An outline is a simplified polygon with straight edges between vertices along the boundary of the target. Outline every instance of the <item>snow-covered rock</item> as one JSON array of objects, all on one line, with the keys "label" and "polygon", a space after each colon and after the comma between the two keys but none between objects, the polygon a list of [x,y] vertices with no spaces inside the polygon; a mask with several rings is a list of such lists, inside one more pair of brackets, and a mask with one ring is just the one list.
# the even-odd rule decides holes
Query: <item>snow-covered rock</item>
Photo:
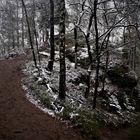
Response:
[{"label": "snow-covered rock", "polygon": [[114,112],[121,111],[122,108],[121,107],[119,104],[117,97],[115,95],[111,95],[109,98],[109,102],[110,110]]}]

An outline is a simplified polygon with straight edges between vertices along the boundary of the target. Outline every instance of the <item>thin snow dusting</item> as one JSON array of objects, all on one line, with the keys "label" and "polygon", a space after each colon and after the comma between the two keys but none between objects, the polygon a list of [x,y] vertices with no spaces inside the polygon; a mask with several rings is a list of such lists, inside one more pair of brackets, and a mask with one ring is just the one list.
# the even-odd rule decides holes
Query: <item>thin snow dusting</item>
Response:
[{"label": "thin snow dusting", "polygon": [[[59,61],[59,52],[55,51],[56,56],[55,57],[54,67],[52,72],[48,71],[47,69],[48,61],[47,63],[48,58],[42,58],[41,63],[41,67],[40,65],[38,70],[34,67],[34,63],[32,61],[27,63],[24,70],[22,71],[28,76],[25,79],[26,87],[22,87],[27,91],[27,98],[34,104],[43,111],[51,115],[52,116],[65,114],[65,110],[67,110],[71,111],[69,113],[70,120],[79,115],[78,110],[90,110],[92,113],[92,105],[91,107],[94,91],[94,87],[96,74],[95,73],[95,68],[91,73],[91,80],[89,98],[85,98],[85,94],[88,86],[87,81],[88,73],[86,69],[82,68],[79,65],[76,70],[75,67],[75,63],[70,62],[66,57],[66,86],[67,84],[66,91],[66,98],[65,103],[61,103],[58,96],[59,92],[59,75],[60,67],[58,59]],[[126,111],[123,111],[123,110],[119,102],[119,100],[117,96],[117,92],[119,89],[117,85],[113,85],[110,79],[106,77],[105,85],[105,89],[106,93],[105,94],[106,98],[102,98],[100,102],[106,102],[106,103],[105,107],[110,108],[117,114],[114,115],[109,112],[105,111],[93,111],[96,115],[97,116],[102,119],[107,123],[118,123],[121,121],[118,119],[124,120],[124,116],[126,115]],[[126,95],[124,98],[125,102],[124,105],[129,113],[128,114],[135,110],[135,109],[131,103],[130,104],[129,99]],[[87,48],[81,48],[79,53],[81,54],[79,58],[84,59],[88,57],[87,50]],[[116,61],[117,57],[111,55],[109,66],[109,67],[113,67],[116,63],[120,63],[120,59]],[[43,100],[44,102],[44,98],[48,100],[49,97],[49,103],[48,101],[47,105],[43,105],[41,99],[38,99],[38,96],[43,96]],[[98,93],[101,93],[102,89],[102,83],[99,83]],[[103,76],[103,70],[100,70],[99,74],[99,78]],[[48,52],[40,52],[40,54],[49,56]],[[127,121],[129,121],[131,117],[129,116],[128,115]],[[71,109],[72,107],[72,112],[69,108],[69,105]],[[37,91],[39,93],[33,93]],[[121,116],[117,116],[118,113]]]}]

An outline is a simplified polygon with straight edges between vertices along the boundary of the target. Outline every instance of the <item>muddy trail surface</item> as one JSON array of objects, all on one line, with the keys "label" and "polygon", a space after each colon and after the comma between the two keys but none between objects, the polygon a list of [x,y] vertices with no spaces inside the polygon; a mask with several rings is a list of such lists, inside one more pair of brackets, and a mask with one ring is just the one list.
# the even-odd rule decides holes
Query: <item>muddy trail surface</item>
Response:
[{"label": "muddy trail surface", "polygon": [[51,117],[40,110],[27,100],[25,96],[25,91],[22,89],[21,82],[23,75],[19,69],[20,65],[23,64],[25,60],[21,57],[13,60],[1,60],[0,63],[0,140],[84,140],[84,138],[74,129],[69,127],[64,123],[57,119]]}]

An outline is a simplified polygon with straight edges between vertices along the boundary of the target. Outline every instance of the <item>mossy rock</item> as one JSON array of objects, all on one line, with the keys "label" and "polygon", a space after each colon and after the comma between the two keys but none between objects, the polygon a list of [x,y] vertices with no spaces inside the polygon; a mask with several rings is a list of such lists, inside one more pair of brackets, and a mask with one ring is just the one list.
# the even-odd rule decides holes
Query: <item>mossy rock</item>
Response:
[{"label": "mossy rock", "polygon": [[126,88],[126,87],[130,88],[134,88],[137,84],[138,80],[137,76],[135,72],[130,71],[129,67],[124,65],[117,65],[109,69],[107,73],[108,73],[109,78],[111,79],[112,83],[118,85],[120,87]]},{"label": "mossy rock", "polygon": [[136,87],[133,92],[133,99],[135,102],[135,107],[137,112],[140,112],[140,100],[139,95],[140,93],[138,92],[140,92]]},{"label": "mossy rock", "polygon": [[117,95],[117,97],[119,104],[123,110],[127,110],[126,106],[124,104],[126,103],[125,94],[127,93],[123,92],[118,92]]},{"label": "mossy rock", "polygon": [[89,58],[86,58],[78,60],[78,62],[82,68],[88,69],[90,62],[89,63]]},{"label": "mossy rock", "polygon": [[66,49],[65,53],[67,58],[72,62],[75,62],[75,54],[73,50],[69,48],[70,49]]},{"label": "mossy rock", "polygon": [[126,83],[126,84],[129,88],[133,88],[137,86],[138,80],[137,74],[133,71],[129,71],[129,72],[124,74],[124,77],[123,77]]},{"label": "mossy rock", "polygon": [[126,66],[122,65],[117,65],[113,67],[112,67],[108,70],[108,74],[111,80],[115,82],[116,81],[119,79],[123,78],[123,75],[129,71],[129,70]]}]

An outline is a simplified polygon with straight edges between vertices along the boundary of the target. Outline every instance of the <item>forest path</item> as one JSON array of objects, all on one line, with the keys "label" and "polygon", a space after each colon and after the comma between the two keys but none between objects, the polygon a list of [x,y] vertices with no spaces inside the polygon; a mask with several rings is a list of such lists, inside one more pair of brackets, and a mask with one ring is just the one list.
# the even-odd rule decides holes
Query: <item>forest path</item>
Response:
[{"label": "forest path", "polygon": [[68,126],[64,123],[44,113],[27,100],[25,96],[25,91],[22,89],[21,82],[23,75],[19,70],[19,66],[25,62],[25,58],[24,60],[22,56],[12,60],[1,60],[0,63],[0,140],[83,140],[85,139],[81,137],[79,133],[76,133],[76,130],[72,128],[68,128]]}]

